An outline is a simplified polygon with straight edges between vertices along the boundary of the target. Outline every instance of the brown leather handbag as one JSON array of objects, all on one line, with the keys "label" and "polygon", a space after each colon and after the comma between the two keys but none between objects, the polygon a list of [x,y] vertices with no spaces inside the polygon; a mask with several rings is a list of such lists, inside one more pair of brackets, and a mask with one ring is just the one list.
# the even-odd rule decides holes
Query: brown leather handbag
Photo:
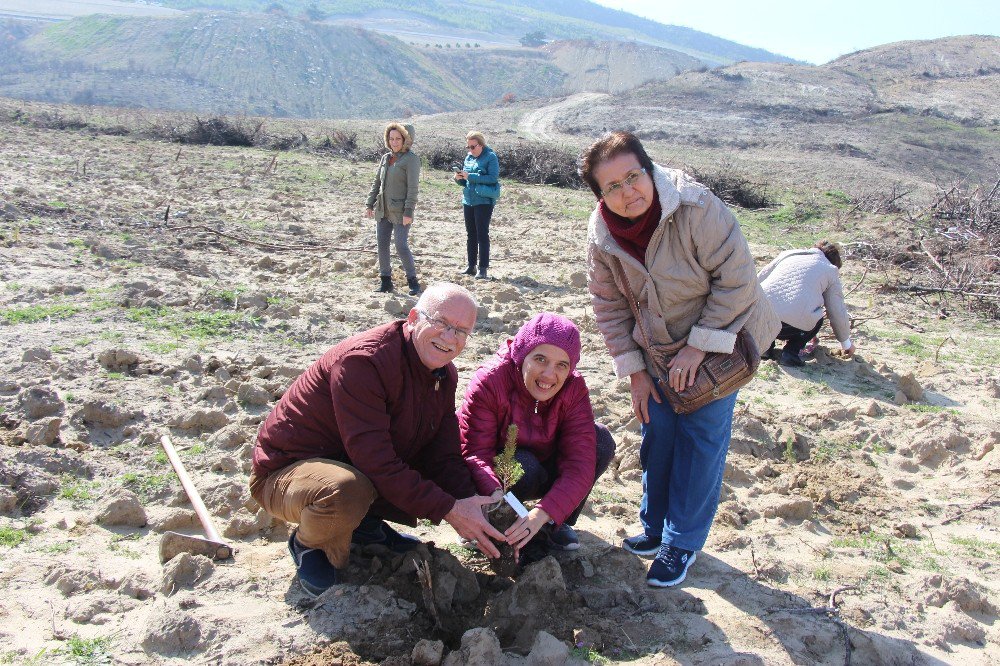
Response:
[{"label": "brown leather handbag", "polygon": [[679,414],[689,414],[714,401],[732,393],[748,383],[756,373],[760,360],[759,352],[753,339],[745,329],[739,330],[733,351],[729,354],[708,352],[697,370],[694,384],[679,392],[669,386],[667,363],[685,344],[685,340],[668,345],[651,343],[643,322],[638,303],[632,292],[623,268],[618,259],[614,258],[618,265],[622,285],[645,344],[645,350],[651,361],[657,376],[656,380],[674,411]]}]

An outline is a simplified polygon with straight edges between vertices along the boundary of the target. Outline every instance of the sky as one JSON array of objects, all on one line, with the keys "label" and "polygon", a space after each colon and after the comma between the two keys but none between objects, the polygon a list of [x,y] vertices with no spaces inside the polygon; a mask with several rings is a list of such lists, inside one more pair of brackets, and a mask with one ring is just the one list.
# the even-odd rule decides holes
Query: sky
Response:
[{"label": "sky", "polygon": [[689,27],[750,46],[756,47],[815,64],[822,64],[844,54],[892,42],[971,34],[1000,35],[1000,3],[996,0],[633,0],[594,0],[598,4],[618,9],[663,23]]}]

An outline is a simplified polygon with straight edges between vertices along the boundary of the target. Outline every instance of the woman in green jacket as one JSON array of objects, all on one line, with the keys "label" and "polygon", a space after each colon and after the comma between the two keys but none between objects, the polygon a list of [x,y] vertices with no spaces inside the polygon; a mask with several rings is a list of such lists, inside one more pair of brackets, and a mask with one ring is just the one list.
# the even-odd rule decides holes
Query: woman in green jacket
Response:
[{"label": "woman in green jacket", "polygon": [[393,240],[404,270],[411,295],[418,295],[420,291],[414,259],[408,245],[408,235],[417,201],[420,166],[420,159],[410,150],[415,133],[412,125],[403,125],[394,122],[388,124],[384,131],[384,145],[390,152],[382,157],[366,202],[366,216],[377,220],[376,233],[381,284],[377,292],[392,292],[394,288],[392,282],[389,249],[390,235]]}]

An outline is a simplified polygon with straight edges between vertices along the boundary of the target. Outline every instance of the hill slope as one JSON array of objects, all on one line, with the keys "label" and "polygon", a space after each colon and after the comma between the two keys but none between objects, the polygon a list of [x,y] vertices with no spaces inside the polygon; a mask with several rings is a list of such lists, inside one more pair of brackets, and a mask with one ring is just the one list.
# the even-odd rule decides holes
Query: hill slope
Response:
[{"label": "hill slope", "polygon": [[[996,70],[996,53],[1000,53],[1000,38],[972,36],[916,44],[908,42],[861,52],[820,67],[773,63],[742,63],[705,72],[694,71],[583,105],[564,109],[552,124],[566,135],[594,136],[609,126],[629,129],[675,153],[680,147],[716,155],[738,152],[755,163],[775,162],[775,174],[789,171],[778,156],[810,153],[826,155],[824,170],[862,185],[867,173],[907,173],[909,178],[932,183],[939,177],[967,178],[971,173],[989,181],[1000,158],[1000,115],[994,102],[1000,95],[1000,77]],[[931,76],[928,60],[940,63]],[[801,177],[806,180],[824,177],[818,173]],[[940,60],[934,53],[951,54]]]},{"label": "hill slope", "polygon": [[[466,104],[464,90],[455,76],[443,71],[420,52],[392,38],[373,33],[275,17],[191,13],[175,19],[89,17],[58,24],[28,39],[23,48],[29,53],[59,63],[33,75],[53,77],[42,99],[71,99],[143,107],[292,116],[393,115],[407,106],[423,111],[453,108]],[[4,93],[31,96],[32,77],[28,74],[6,78]]]},{"label": "hill slope", "polygon": [[29,37],[14,30],[0,47],[0,94],[29,99],[210,112],[303,117],[381,117],[473,109],[491,105],[503,97],[519,99],[556,96],[588,90],[620,91],[650,80],[671,77],[687,69],[704,67],[698,60],[675,51],[635,43],[577,41],[552,43],[544,49],[416,48],[392,37],[364,30],[290,19],[282,16],[192,12],[170,19],[89,16],[57,24]]},{"label": "hill slope", "polygon": [[622,92],[651,81],[669,79],[685,71],[705,68],[701,62],[695,58],[676,51],[640,44],[603,41],[574,40],[557,42],[546,45],[543,49],[557,66],[568,74],[564,89],[570,92]]},{"label": "hill slope", "polygon": [[[416,17],[429,24],[458,31],[477,31],[519,38],[527,33],[539,30],[556,39],[576,39],[580,38],[636,40],[687,53],[713,66],[743,60],[786,62],[792,59],[761,49],[752,48],[686,27],[666,25],[586,1],[570,0],[482,0],[472,3],[456,0],[413,0],[402,5],[388,0],[283,0],[278,4],[291,14],[299,15],[311,9],[330,18],[349,17],[364,21],[365,29],[381,30],[395,18]],[[180,9],[224,9],[243,12],[264,12],[275,5],[274,0],[163,0],[163,5]]]}]

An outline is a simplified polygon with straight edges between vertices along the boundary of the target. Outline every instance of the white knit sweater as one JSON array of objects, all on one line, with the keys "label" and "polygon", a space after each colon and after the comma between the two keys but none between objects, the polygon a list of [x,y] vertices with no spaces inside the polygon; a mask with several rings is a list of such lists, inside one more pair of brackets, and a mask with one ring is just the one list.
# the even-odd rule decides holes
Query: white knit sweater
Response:
[{"label": "white knit sweater", "polygon": [[845,349],[850,347],[850,325],[838,269],[828,261],[820,248],[786,250],[781,253],[757,275],[764,292],[781,322],[803,330],[811,330],[823,315],[825,310],[837,339]]}]

